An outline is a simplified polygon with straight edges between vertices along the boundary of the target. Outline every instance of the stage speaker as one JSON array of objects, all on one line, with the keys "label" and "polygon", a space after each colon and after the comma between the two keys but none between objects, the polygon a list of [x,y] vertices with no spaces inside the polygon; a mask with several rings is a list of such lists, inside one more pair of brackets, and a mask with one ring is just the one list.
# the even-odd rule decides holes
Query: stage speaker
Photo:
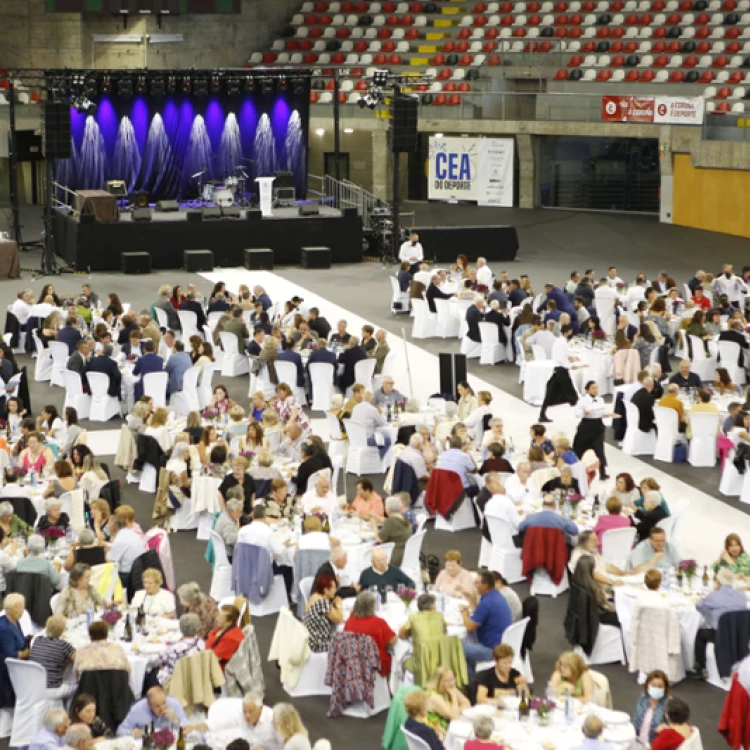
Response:
[{"label": "stage speaker", "polygon": [[203,220],[203,216],[201,210],[187,210],[187,221],[192,222],[200,222]]},{"label": "stage speaker", "polygon": [[303,268],[330,268],[331,262],[331,252],[329,247],[301,247],[301,264]]},{"label": "stage speaker", "polygon": [[71,123],[70,104],[66,101],[63,102],[45,102],[43,115],[42,146],[45,158],[56,159],[68,159],[72,157]]},{"label": "stage speaker", "polygon": [[299,216],[316,216],[320,215],[319,205],[315,204],[303,204],[298,207]]},{"label": "stage speaker", "polygon": [[239,219],[241,218],[240,212],[240,208],[237,206],[230,206],[226,207],[221,207],[221,213],[222,217],[226,218]]},{"label": "stage speaker", "polygon": [[202,212],[203,220],[215,220],[221,218],[221,208],[217,207],[205,207],[201,209]]},{"label": "stage speaker", "polygon": [[244,265],[247,270],[273,270],[274,264],[274,255],[272,249],[244,249]]},{"label": "stage speaker", "polygon": [[342,216],[344,217],[357,216],[358,214],[357,208],[353,207],[346,207],[342,209]]},{"label": "stage speaker", "polygon": [[246,219],[249,221],[258,221],[262,220],[262,213],[260,209],[247,208],[246,213]]},{"label": "stage speaker", "polygon": [[157,203],[155,209],[158,212],[175,212],[179,211],[179,205],[178,201],[174,200],[163,200],[158,202]]},{"label": "stage speaker", "polygon": [[391,110],[392,115],[389,125],[388,137],[390,152],[395,153],[403,153],[416,152],[418,148],[418,109],[419,103],[417,97],[398,96],[393,99]]},{"label": "stage speaker", "polygon": [[275,178],[273,185],[273,189],[275,190],[279,188],[295,188],[294,177],[293,173],[288,171],[281,171],[273,173]]},{"label": "stage speaker", "polygon": [[136,222],[152,222],[152,213],[150,208],[134,208],[132,214],[132,220]]},{"label": "stage speaker", "polygon": [[149,208],[149,196],[147,192],[140,192],[136,192],[131,194],[130,199],[130,203],[137,208]]},{"label": "stage speaker", "polygon": [[81,214],[79,218],[79,224],[92,224],[96,223],[96,218],[95,214],[91,213],[89,214]]},{"label": "stage speaker", "polygon": [[151,273],[151,255],[147,252],[127,252],[121,254],[121,267],[122,273],[131,275],[136,274],[147,274]]},{"label": "stage speaker", "polygon": [[203,249],[205,250],[185,250],[183,253],[183,263],[185,270],[189,272],[212,271],[214,268],[214,256],[212,251]]},{"label": "stage speaker", "polygon": [[465,355],[458,353],[440,353],[439,358],[440,388],[440,393],[446,395],[451,394],[455,396],[457,392],[456,387],[458,383],[466,380],[466,364],[467,360]]}]

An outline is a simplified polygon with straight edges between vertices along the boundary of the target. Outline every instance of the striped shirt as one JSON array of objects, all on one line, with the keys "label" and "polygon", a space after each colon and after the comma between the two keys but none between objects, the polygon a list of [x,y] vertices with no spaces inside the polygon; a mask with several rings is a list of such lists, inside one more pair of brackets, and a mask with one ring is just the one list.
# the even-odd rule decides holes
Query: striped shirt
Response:
[{"label": "striped shirt", "polygon": [[57,688],[61,686],[65,670],[69,662],[71,655],[76,651],[70,643],[59,638],[51,638],[41,635],[34,640],[29,657],[30,661],[36,662],[45,668],[47,676],[46,688]]}]

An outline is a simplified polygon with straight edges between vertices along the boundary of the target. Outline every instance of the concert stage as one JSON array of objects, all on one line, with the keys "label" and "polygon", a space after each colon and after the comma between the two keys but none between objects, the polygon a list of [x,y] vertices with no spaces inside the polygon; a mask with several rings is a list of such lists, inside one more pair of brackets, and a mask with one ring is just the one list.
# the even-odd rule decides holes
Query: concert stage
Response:
[{"label": "concert stage", "polygon": [[241,218],[197,221],[188,221],[186,210],[170,213],[152,212],[152,222],[134,222],[130,214],[124,212],[117,223],[81,223],[63,211],[55,211],[53,217],[57,254],[77,270],[106,271],[121,270],[121,253],[132,251],[148,252],[151,256],[153,269],[175,269],[183,267],[184,250],[208,249],[213,251],[216,266],[243,266],[243,249],[268,248],[274,250],[274,263],[278,265],[296,265],[300,263],[302,246],[329,246],[333,263],[362,262],[362,224],[359,215],[344,215],[335,209],[320,205],[320,216],[299,216],[297,208],[276,208],[273,217],[247,219],[245,209],[241,210]]}]

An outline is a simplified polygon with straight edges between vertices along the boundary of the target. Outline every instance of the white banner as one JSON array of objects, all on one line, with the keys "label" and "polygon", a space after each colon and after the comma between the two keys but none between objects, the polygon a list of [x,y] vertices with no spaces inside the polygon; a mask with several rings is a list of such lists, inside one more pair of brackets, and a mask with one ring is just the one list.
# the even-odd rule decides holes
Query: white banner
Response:
[{"label": "white banner", "polygon": [[654,110],[654,123],[699,125],[703,123],[705,100],[701,97],[692,98],[656,96]]},{"label": "white banner", "polygon": [[429,144],[428,197],[432,200],[459,200],[476,201],[478,196],[477,189],[477,174],[479,158],[479,140],[470,138],[443,138],[431,137]]},{"label": "white banner", "polygon": [[510,138],[502,139],[479,139],[478,198],[478,204],[482,206],[489,206],[512,207],[514,191],[514,140]]}]

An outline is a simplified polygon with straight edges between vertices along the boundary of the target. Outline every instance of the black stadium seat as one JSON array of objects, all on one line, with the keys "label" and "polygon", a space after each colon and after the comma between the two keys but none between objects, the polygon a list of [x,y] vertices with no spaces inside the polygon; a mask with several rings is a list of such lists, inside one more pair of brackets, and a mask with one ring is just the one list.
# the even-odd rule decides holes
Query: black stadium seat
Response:
[{"label": "black stadium seat", "polygon": [[597,17],[596,24],[602,26],[609,25],[612,20],[612,16],[607,12],[601,14]]},{"label": "black stadium seat", "polygon": [[690,83],[694,83],[699,80],[699,76],[698,72],[694,70],[689,70],[685,77],[685,82]]},{"label": "black stadium seat", "polygon": [[734,12],[729,12],[724,18],[724,25],[734,25],[738,24],[740,19],[738,14]]},{"label": "black stadium seat", "polygon": [[682,52],[691,53],[695,51],[696,47],[696,43],[692,40],[688,40],[682,44]]},{"label": "black stadium seat", "polygon": [[674,39],[679,38],[682,34],[682,30],[679,26],[675,26],[670,28],[667,34],[667,38]]},{"label": "black stadium seat", "polygon": [[640,62],[640,56],[633,54],[627,57],[625,62],[625,66],[630,67],[636,67]]},{"label": "black stadium seat", "polygon": [[609,51],[610,45],[608,41],[602,40],[597,44],[596,51],[600,53],[605,53]]},{"label": "black stadium seat", "polygon": [[339,51],[341,48],[341,42],[336,39],[329,39],[326,43],[326,51],[333,52]]},{"label": "black stadium seat", "polygon": [[577,81],[581,79],[583,74],[579,68],[574,68],[570,73],[568,80]]},{"label": "black stadium seat", "polygon": [[550,27],[544,27],[541,32],[540,36],[543,37],[549,38],[554,36],[554,30]]}]

